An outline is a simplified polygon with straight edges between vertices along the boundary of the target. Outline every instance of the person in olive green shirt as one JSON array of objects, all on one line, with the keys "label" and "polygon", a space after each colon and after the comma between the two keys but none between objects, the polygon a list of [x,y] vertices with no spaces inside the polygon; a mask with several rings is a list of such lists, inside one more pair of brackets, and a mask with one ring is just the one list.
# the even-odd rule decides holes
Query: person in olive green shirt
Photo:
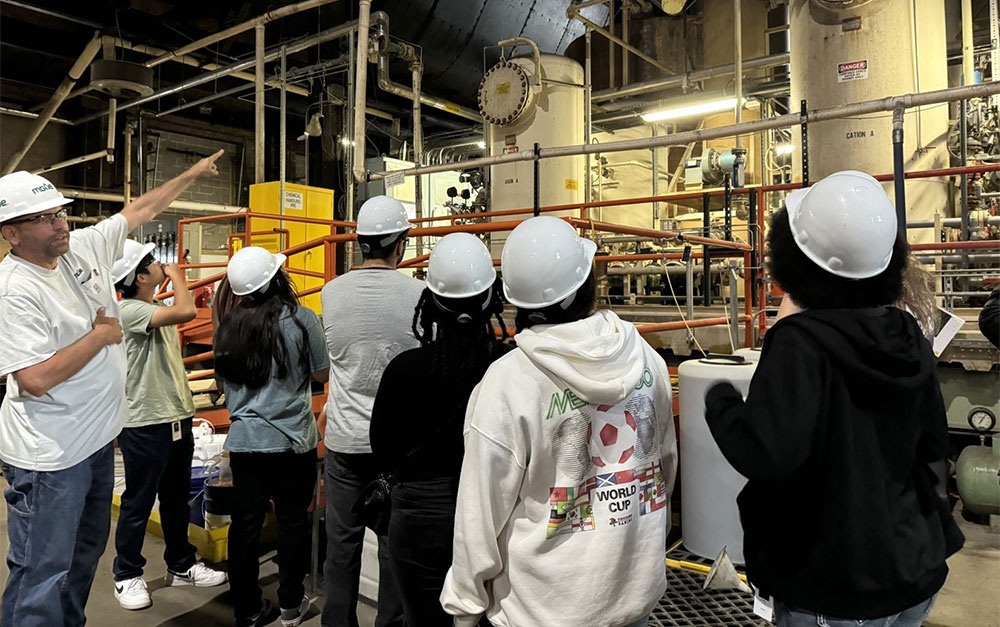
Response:
[{"label": "person in olive green shirt", "polygon": [[[123,256],[113,267],[113,278],[122,297],[119,307],[127,357],[126,388],[128,415],[118,441],[124,461],[126,488],[122,498],[115,539],[116,555],[113,566],[116,598],[124,609],[137,610],[151,606],[151,601],[142,573],[146,561],[142,554],[146,523],[157,496],[165,544],[164,559],[167,564],[167,585],[216,586],[227,581],[226,573],[211,569],[196,560],[195,547],[188,542],[190,472],[194,447],[192,428],[194,405],[184,368],[176,325],[192,320],[197,315],[193,299],[185,284],[185,275],[176,264],[159,264],[151,253],[153,245],[128,240],[125,244]],[[169,277],[174,287],[174,303],[168,307],[153,298],[164,279]]]}]

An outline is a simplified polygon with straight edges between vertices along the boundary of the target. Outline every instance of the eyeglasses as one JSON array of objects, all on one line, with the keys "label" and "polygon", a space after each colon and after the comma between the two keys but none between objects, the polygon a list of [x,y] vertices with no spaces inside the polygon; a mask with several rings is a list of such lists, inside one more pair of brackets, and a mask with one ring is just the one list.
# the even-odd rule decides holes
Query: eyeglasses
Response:
[{"label": "eyeglasses", "polygon": [[67,210],[61,209],[53,213],[47,213],[27,218],[9,221],[8,224],[29,223],[39,223],[51,225],[58,221],[66,221],[68,214]]}]

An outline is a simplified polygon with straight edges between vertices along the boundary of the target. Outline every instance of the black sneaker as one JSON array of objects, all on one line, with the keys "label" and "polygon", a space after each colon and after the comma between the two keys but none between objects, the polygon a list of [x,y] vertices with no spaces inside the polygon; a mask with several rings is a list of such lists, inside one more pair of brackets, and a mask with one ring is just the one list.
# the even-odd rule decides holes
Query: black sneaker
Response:
[{"label": "black sneaker", "polygon": [[264,599],[260,610],[254,616],[249,618],[237,619],[235,623],[236,627],[260,627],[272,623],[279,615],[279,611],[273,607],[270,600]]},{"label": "black sneaker", "polygon": [[304,596],[298,607],[288,609],[284,608],[280,609],[281,627],[298,627],[302,622],[312,603],[309,598]]}]

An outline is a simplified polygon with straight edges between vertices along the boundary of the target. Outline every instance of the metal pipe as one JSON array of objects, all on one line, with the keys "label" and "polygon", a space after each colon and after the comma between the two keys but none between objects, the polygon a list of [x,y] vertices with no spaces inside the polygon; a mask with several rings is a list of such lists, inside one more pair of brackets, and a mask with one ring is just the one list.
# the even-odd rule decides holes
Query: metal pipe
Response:
[{"label": "metal pipe", "polygon": [[131,201],[132,167],[132,142],[133,128],[131,124],[127,123],[124,133],[124,170],[123,201],[127,206]]},{"label": "metal pipe", "polygon": [[43,8],[36,5],[15,0],[0,0],[4,4],[21,8],[81,25],[100,30],[106,28],[106,25],[82,18]]},{"label": "metal pipe", "polygon": [[501,56],[503,46],[510,46],[515,47],[518,45],[528,45],[532,50],[532,56],[534,63],[535,69],[533,81],[536,86],[541,86],[541,68],[540,51],[537,43],[530,39],[525,37],[515,37],[503,40],[497,43],[497,46],[501,48]]},{"label": "metal pipe", "polygon": [[106,150],[107,162],[112,164],[114,160],[115,135],[116,119],[116,108],[117,98],[110,98],[108,106],[109,116],[107,130]]},{"label": "metal pipe", "polygon": [[[584,93],[584,144],[589,145],[591,142],[592,128],[592,32],[588,26],[585,33],[585,62]],[[592,190],[590,182],[591,164],[591,156],[589,152],[585,157],[584,188],[584,196],[585,202],[592,202]]]},{"label": "metal pipe", "polygon": [[[961,204],[960,208],[961,228],[961,239],[966,242],[970,239],[969,216],[969,196],[968,175],[963,172],[960,177]],[[961,167],[968,166],[968,129],[967,125],[968,103],[965,99],[960,104],[960,149]],[[967,259],[967,253],[963,253],[963,260]],[[964,266],[968,268],[968,262],[964,260]],[[968,288],[967,281],[963,287]]]},{"label": "metal pipe", "polygon": [[903,149],[904,123],[904,108],[900,106],[893,110],[892,122],[893,126],[892,133],[893,155],[893,174],[897,220],[897,229],[905,235],[906,225],[906,215],[907,211],[905,193],[905,167]]},{"label": "metal pipe", "polygon": [[357,46],[355,84],[354,119],[354,131],[352,140],[354,144],[353,175],[356,182],[360,183],[365,181],[365,118],[364,113],[366,101],[368,55],[371,0],[359,0],[359,16],[357,32]]},{"label": "metal pipe", "polygon": [[[608,268],[607,275],[661,275],[666,273],[672,276],[677,275],[687,275],[687,270],[686,266],[672,266],[649,265],[645,266],[641,266],[618,268]],[[718,274],[726,269],[722,264],[713,264],[710,271],[714,274]],[[705,270],[701,267],[693,268],[693,273],[700,274]]]},{"label": "metal pipe", "polygon": [[975,75],[973,55],[973,23],[972,0],[961,0],[962,40],[962,57],[963,77],[965,85],[971,85],[975,83]]},{"label": "metal pipe", "polygon": [[8,174],[14,171],[37,139],[75,84],[100,50],[102,45],[102,38],[96,33],[85,47],[32,125],[20,147],[13,153],[3,168],[2,174]]},{"label": "metal pipe", "polygon": [[[727,64],[653,80],[624,86],[618,89],[607,89],[593,93],[593,102],[599,102],[632,96],[649,92],[663,90],[726,75],[734,74],[736,65],[732,64]],[[767,68],[789,64],[790,54],[786,52],[773,54],[744,61],[743,66],[744,71]]]},{"label": "metal pipe", "polygon": [[[730,262],[728,269],[730,296],[729,301],[729,311],[730,333],[731,346],[735,349],[739,343],[739,319],[740,317],[738,305],[738,280],[735,263]],[[745,298],[750,296],[745,294]]]},{"label": "metal pipe", "polygon": [[[629,36],[631,0],[622,0],[622,37],[625,42],[629,42]],[[627,85],[629,82],[629,65],[628,50],[624,49],[622,56],[622,85]]]},{"label": "metal pipe", "polygon": [[107,149],[103,149],[99,151],[85,155],[76,157],[43,167],[32,171],[35,174],[40,174],[64,168],[70,166],[103,158],[108,157],[109,153]]},{"label": "metal pipe", "polygon": [[173,114],[224,97],[236,95],[257,86],[249,84],[244,84],[219,92],[204,97],[196,100],[185,103],[161,112],[155,113],[152,117],[159,118]]},{"label": "metal pipe", "polygon": [[690,320],[694,317],[693,309],[694,293],[694,255],[688,252],[685,264],[685,273],[686,279],[685,288],[686,310],[686,318]]},{"label": "metal pipe", "polygon": [[[541,149],[540,158],[549,158],[608,152],[617,152],[631,150],[648,150],[655,147],[675,146],[744,134],[750,134],[777,128],[785,128],[802,123],[803,116],[799,111],[772,118],[748,121],[741,124],[687,131],[654,137],[618,141],[592,145],[573,145]],[[810,122],[819,122],[893,110],[898,107],[911,108],[970,98],[980,98],[1000,93],[1000,81],[885,98],[806,111],[805,118]],[[468,160],[462,163],[464,168],[475,168],[531,160],[535,157],[532,150]],[[410,168],[402,171],[405,176],[453,170],[454,166],[449,164]],[[377,172],[370,175],[370,180],[381,180],[388,172]]]},{"label": "metal pipe", "polygon": [[[29,119],[37,119],[40,114],[27,111],[24,111],[7,107],[0,107],[0,114]],[[49,119],[51,122],[68,125],[72,125],[71,121],[60,118],[53,117]]]},{"label": "metal pipe", "polygon": [[279,205],[279,212],[284,213],[286,177],[287,151],[287,117],[286,113],[287,103],[287,96],[285,87],[287,78],[287,56],[286,47],[282,45],[280,60],[280,79],[281,87],[280,91],[279,134],[279,143],[280,147],[279,158],[279,192],[280,196]]},{"label": "metal pipe", "polygon": [[176,50],[160,56],[145,63],[145,67],[154,67],[165,62],[244,32],[256,28],[262,27],[266,24],[289,15],[334,2],[335,0],[305,0],[305,1],[275,9],[245,22],[236,25],[190,43]]},{"label": "metal pipe", "polygon": [[257,25],[255,29],[255,98],[254,102],[255,120],[255,183],[259,184],[265,181],[265,114],[264,70],[265,58],[265,25]]},{"label": "metal pipe", "polygon": [[[170,209],[189,211],[209,211],[227,213],[234,213],[244,211],[241,207],[219,204],[176,200],[169,205]],[[122,194],[73,189],[60,187],[60,192],[68,198],[92,200],[106,202],[123,202],[125,198]],[[94,158],[100,158],[104,153],[93,153],[100,156]],[[242,212],[236,217],[245,217]]]},{"label": "metal pipe", "polygon": [[[412,110],[413,150],[415,163],[421,164],[423,157],[423,132],[421,118],[421,101],[423,65],[418,61],[411,64],[410,68],[412,73]],[[423,217],[422,177],[417,176],[415,180],[414,192],[415,196],[415,217],[419,218]],[[423,242],[421,238],[416,239],[416,254],[419,256],[423,254]]]},{"label": "metal pipe", "polygon": [[[743,95],[743,73],[742,28],[741,0],[733,0],[734,18],[735,84],[736,99],[735,110],[735,123],[738,124],[742,122]],[[736,135],[735,140],[735,145],[738,150],[742,147],[741,135]]]},{"label": "metal pipe", "polygon": [[614,41],[615,37],[614,33],[615,29],[615,0],[608,0],[609,11],[608,14],[608,32],[604,35],[610,39],[608,43],[608,87],[613,89],[616,85],[615,58]]},{"label": "metal pipe", "polygon": [[[575,7],[571,6],[567,10],[568,17],[579,21],[610,40],[611,42],[619,44],[624,49],[632,53],[656,67],[669,74],[674,74],[672,69],[664,65],[654,58],[646,54],[640,50],[628,44],[616,36],[611,32],[602,28],[595,23],[579,14]],[[609,44],[610,55],[609,84],[612,89],[614,86],[614,50],[613,46]],[[609,25],[613,28],[614,19],[612,10],[610,14]]]}]

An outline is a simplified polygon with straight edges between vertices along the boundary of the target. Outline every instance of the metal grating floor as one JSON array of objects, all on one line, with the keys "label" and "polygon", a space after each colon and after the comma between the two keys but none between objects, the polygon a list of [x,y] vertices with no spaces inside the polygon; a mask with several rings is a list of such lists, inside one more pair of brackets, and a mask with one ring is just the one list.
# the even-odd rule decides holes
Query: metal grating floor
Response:
[{"label": "metal grating floor", "polygon": [[711,626],[748,627],[762,627],[770,625],[753,614],[753,596],[734,590],[716,590],[702,591],[704,575],[676,568],[667,568],[668,591],[654,609],[649,619],[649,627],[688,627]]}]

